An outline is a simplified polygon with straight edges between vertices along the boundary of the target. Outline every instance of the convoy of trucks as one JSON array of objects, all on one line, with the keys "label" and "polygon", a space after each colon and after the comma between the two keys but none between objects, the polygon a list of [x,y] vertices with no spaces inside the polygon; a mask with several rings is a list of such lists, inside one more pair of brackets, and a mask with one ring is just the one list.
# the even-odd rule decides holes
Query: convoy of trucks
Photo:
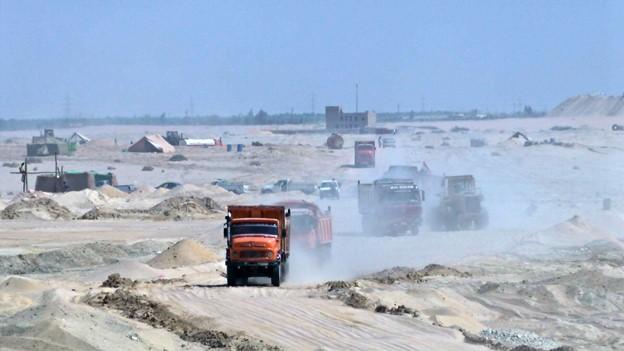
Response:
[{"label": "convoy of trucks", "polygon": [[226,256],[227,286],[246,284],[249,277],[269,277],[273,286],[279,286],[288,270],[288,261],[290,253],[290,210],[282,206],[245,206],[237,205],[227,207],[228,214],[224,226],[224,236],[227,240]]},{"label": "convoy of trucks", "polygon": [[373,235],[412,234],[417,234],[422,221],[422,203],[425,199],[425,193],[410,179],[379,179],[367,184],[358,182],[358,208],[362,218],[362,230],[366,233]]},{"label": "convoy of trucks", "polygon": [[376,150],[375,141],[355,141],[354,148],[354,165],[357,167],[375,167],[375,154]]}]

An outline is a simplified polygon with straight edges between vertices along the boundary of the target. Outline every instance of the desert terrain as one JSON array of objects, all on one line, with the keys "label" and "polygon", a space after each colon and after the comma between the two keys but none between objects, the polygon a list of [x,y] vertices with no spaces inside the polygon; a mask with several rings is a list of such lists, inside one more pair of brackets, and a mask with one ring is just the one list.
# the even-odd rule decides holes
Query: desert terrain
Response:
[{"label": "desert terrain", "polygon": [[[397,129],[397,148],[378,148],[376,168],[353,168],[354,140],[377,140],[375,135],[346,134],[344,149],[331,151],[324,143],[329,133],[273,133],[280,129],[297,129],[301,126],[107,126],[54,130],[57,136],[68,136],[77,130],[92,139],[71,156],[58,157],[63,170],[114,172],[120,184],[135,184],[138,190],[128,195],[111,187],[61,194],[21,193],[21,180],[9,163],[22,162],[31,136],[40,134],[35,130],[0,133],[0,182],[0,351],[15,350],[449,350],[624,350],[624,136],[610,129],[616,117],[557,117],[491,120],[393,123],[384,126]],[[334,236],[330,260],[321,265],[293,251],[290,272],[284,284],[277,289],[260,278],[243,287],[227,287],[225,276],[224,208],[231,204],[269,204],[288,199],[304,199],[332,209]],[[392,165],[421,165],[424,161],[435,175],[474,174],[490,216],[488,227],[480,230],[431,231],[426,221],[418,235],[364,236],[357,207],[357,181],[373,181]],[[197,148],[180,146],[175,151],[188,159],[172,163],[170,154],[128,153],[124,149],[147,133],[163,134],[168,130],[178,130],[193,137],[222,138],[225,144],[246,144],[243,152],[226,152],[224,147]],[[261,186],[283,178],[313,182],[334,178],[342,183],[341,200],[320,200],[318,194],[306,195],[299,192],[260,194]],[[210,184],[217,178],[248,183],[251,191],[240,196]],[[54,160],[48,157],[33,165],[39,171],[54,171]],[[183,184],[169,191],[154,188],[167,180]],[[509,137],[519,131],[537,143],[526,147],[522,139]],[[427,193],[426,207],[435,206],[438,194]],[[474,138],[485,140],[483,147],[470,147]],[[611,209],[603,210],[604,199],[611,199]]]}]

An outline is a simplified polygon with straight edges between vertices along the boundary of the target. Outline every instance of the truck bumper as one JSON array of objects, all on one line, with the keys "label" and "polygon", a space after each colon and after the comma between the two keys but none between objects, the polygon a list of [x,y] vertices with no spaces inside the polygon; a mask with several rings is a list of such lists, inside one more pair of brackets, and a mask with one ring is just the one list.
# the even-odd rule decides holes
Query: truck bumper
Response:
[{"label": "truck bumper", "polygon": [[226,261],[226,266],[236,272],[237,276],[255,277],[259,277],[270,276],[274,268],[280,264],[279,260],[271,262],[240,262]]}]

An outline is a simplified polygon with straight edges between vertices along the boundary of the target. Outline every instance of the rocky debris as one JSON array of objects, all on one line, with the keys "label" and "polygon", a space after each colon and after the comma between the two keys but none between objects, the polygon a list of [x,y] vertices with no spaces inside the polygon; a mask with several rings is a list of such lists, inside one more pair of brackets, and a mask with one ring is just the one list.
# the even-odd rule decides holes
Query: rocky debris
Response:
[{"label": "rocky debris", "polygon": [[119,273],[114,273],[110,275],[109,275],[106,280],[102,283],[101,287],[118,288],[122,287],[126,288],[134,286],[137,282],[129,278],[121,277]]},{"label": "rocky debris", "polygon": [[83,300],[91,306],[109,308],[120,311],[125,317],[145,323],[155,328],[165,329],[179,336],[182,340],[199,343],[210,348],[222,348],[232,350],[281,350],[277,347],[266,344],[262,341],[253,340],[240,335],[231,335],[221,331],[200,328],[176,315],[165,305],[125,289],[118,289],[113,292],[102,292],[92,296],[88,296]]},{"label": "rocky debris", "polygon": [[368,309],[372,304],[370,300],[363,294],[356,291],[350,290],[347,294],[341,295],[340,298],[346,305],[354,308],[363,309]]},{"label": "rocky debris", "polygon": [[130,245],[115,244],[103,242],[94,242],[81,245],[71,246],[65,248],[34,254],[25,254],[10,256],[0,256],[0,274],[16,274],[49,273],[61,272],[67,269],[102,265],[115,263],[124,258],[149,256],[164,249],[167,244],[155,241],[143,241]]},{"label": "rocky debris", "polygon": [[154,167],[152,166],[144,166],[142,169],[142,171],[153,171],[154,169]]},{"label": "rocky debris", "polygon": [[261,166],[261,162],[256,160],[252,161],[248,164],[251,166]]},{"label": "rocky debris", "polygon": [[128,214],[128,210],[119,210],[99,208],[97,207],[88,211],[81,216],[80,219],[88,220],[109,219],[114,219],[125,218],[129,217]]},{"label": "rocky debris", "polygon": [[453,268],[448,267],[436,264],[430,264],[420,270],[408,267],[395,267],[388,269],[362,277],[364,279],[375,281],[384,284],[392,284],[398,281],[411,281],[419,283],[423,282],[427,277],[438,276],[445,276],[468,277],[471,275],[466,272],[462,272]]},{"label": "rocky debris", "polygon": [[[554,350],[562,346],[552,340],[540,336],[532,332],[516,329],[498,329],[486,328],[480,332],[478,336],[485,339],[485,340],[493,345],[502,345],[505,349],[520,350]],[[516,349],[519,347],[524,347],[524,349]]]},{"label": "rocky debris", "polygon": [[391,307],[388,307],[382,304],[380,304],[376,306],[374,311],[378,313],[385,313],[395,315],[401,315],[408,314],[413,316],[414,317],[418,317],[419,315],[416,311],[404,305],[395,306]]},{"label": "rocky debris", "polygon": [[256,147],[260,146],[264,146],[262,145],[264,144],[258,141],[252,141],[251,146],[256,146]]},{"label": "rocky debris", "polygon": [[181,154],[176,154],[169,158],[169,161],[173,162],[186,161],[188,160],[188,158]]},{"label": "rocky debris", "polygon": [[33,219],[54,220],[58,219],[67,220],[72,219],[73,216],[70,210],[65,207],[60,205],[52,199],[31,194],[23,197],[20,199],[8,205],[5,209],[0,212],[0,219]]},{"label": "rocky debris", "polygon": [[214,262],[219,260],[219,256],[214,252],[197,241],[189,239],[185,239],[178,242],[147,262],[148,265],[155,268],[164,269],[188,266],[192,266],[210,262]]},{"label": "rocky debris", "polygon": [[6,162],[2,164],[2,167],[12,168],[16,168],[20,166],[19,165],[17,162]]},{"label": "rocky debris", "polygon": [[329,281],[324,284],[328,289],[329,292],[334,291],[342,289],[350,289],[354,287],[358,287],[358,285],[357,281]]}]

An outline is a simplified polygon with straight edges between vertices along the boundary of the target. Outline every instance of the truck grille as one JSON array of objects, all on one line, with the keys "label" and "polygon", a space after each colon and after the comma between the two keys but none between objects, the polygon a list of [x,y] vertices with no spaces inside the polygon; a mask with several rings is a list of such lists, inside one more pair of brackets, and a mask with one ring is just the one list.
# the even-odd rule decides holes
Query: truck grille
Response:
[{"label": "truck grille", "polygon": [[265,258],[267,255],[267,251],[261,250],[244,250],[240,252],[240,257],[243,258]]},{"label": "truck grille", "polygon": [[480,199],[477,197],[467,197],[465,201],[466,205],[466,210],[469,212],[479,212],[480,210]]}]

